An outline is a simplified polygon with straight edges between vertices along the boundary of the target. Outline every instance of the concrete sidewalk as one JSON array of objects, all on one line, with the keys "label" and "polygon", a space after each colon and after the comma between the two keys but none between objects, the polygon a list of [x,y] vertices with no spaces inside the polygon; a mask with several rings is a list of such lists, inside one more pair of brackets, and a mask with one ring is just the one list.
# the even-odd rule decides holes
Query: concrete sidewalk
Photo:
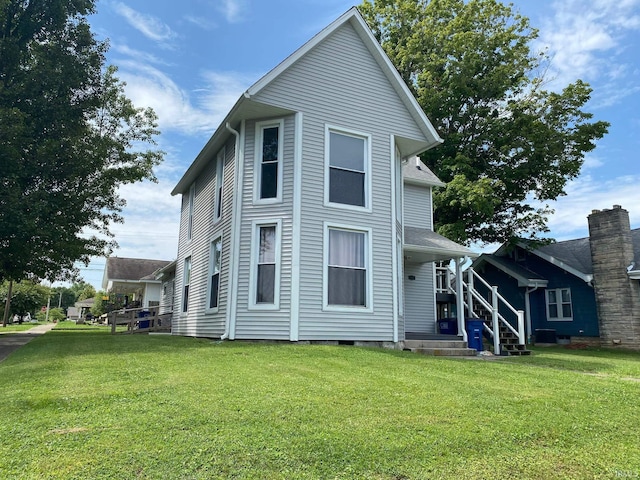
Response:
[{"label": "concrete sidewalk", "polygon": [[[55,327],[57,323],[49,323],[44,325],[39,325],[25,331],[17,333],[6,333],[0,334],[0,362],[7,358],[13,351],[26,344],[34,338],[43,334],[49,331]],[[0,332],[2,332],[2,328],[0,325]]]}]

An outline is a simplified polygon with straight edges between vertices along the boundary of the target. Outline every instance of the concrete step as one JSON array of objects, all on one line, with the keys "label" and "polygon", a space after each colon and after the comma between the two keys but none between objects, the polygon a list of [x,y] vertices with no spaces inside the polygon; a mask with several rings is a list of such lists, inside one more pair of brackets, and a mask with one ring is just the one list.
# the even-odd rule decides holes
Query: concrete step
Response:
[{"label": "concrete step", "polygon": [[466,348],[467,344],[462,340],[405,340],[404,343],[405,348],[411,349],[418,348]]},{"label": "concrete step", "polygon": [[410,350],[415,353],[431,356],[443,356],[466,357],[471,356],[476,357],[478,352],[474,349],[468,348],[411,348]]}]

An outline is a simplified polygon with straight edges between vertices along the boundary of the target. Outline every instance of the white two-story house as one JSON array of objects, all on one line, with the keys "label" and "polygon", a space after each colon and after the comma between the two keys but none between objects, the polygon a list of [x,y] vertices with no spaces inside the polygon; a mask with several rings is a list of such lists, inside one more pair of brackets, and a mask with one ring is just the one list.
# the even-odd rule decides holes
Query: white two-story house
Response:
[{"label": "white two-story house", "polygon": [[443,185],[415,156],[442,141],[355,7],[337,19],[252,86],[241,96],[171,193],[183,196],[176,270],[172,334],[232,339],[263,339],[297,341],[402,342],[409,333],[436,333],[435,261],[469,256],[471,251],[432,232],[431,188]]}]

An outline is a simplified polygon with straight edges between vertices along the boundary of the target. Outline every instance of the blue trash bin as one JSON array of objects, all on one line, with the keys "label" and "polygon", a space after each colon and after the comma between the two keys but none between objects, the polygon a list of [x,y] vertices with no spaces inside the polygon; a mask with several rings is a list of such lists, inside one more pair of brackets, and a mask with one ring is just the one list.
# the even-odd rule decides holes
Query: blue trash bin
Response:
[{"label": "blue trash bin", "polygon": [[444,319],[438,320],[438,326],[440,334],[447,335],[457,335],[458,333],[457,319],[453,318],[446,318]]},{"label": "blue trash bin", "polygon": [[[150,324],[150,320],[146,319],[148,320],[139,320],[138,324],[138,328],[142,329],[145,328],[149,328]],[[143,311],[139,312],[138,317],[142,319],[147,317],[151,314],[150,313],[149,311]]]},{"label": "blue trash bin", "polygon": [[483,320],[474,318],[470,319],[468,318],[465,323],[465,327],[468,339],[468,347],[481,351],[483,350],[483,343],[482,338],[483,334],[484,324]]}]

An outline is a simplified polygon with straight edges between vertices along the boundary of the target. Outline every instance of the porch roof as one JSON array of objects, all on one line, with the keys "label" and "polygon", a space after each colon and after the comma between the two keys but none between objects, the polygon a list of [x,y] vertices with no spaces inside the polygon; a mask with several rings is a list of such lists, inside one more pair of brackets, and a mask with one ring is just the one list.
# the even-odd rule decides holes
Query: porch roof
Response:
[{"label": "porch roof", "polygon": [[473,264],[474,269],[478,270],[482,265],[485,262],[490,264],[517,280],[519,287],[536,287],[545,288],[549,282],[544,277],[512,261],[506,257],[501,257],[496,255],[486,254],[482,254]]},{"label": "porch roof", "polygon": [[466,247],[450,240],[428,229],[412,227],[404,227],[404,239],[403,252],[406,260],[413,262],[418,263],[446,260],[454,258],[469,257],[474,258],[479,255]]}]

